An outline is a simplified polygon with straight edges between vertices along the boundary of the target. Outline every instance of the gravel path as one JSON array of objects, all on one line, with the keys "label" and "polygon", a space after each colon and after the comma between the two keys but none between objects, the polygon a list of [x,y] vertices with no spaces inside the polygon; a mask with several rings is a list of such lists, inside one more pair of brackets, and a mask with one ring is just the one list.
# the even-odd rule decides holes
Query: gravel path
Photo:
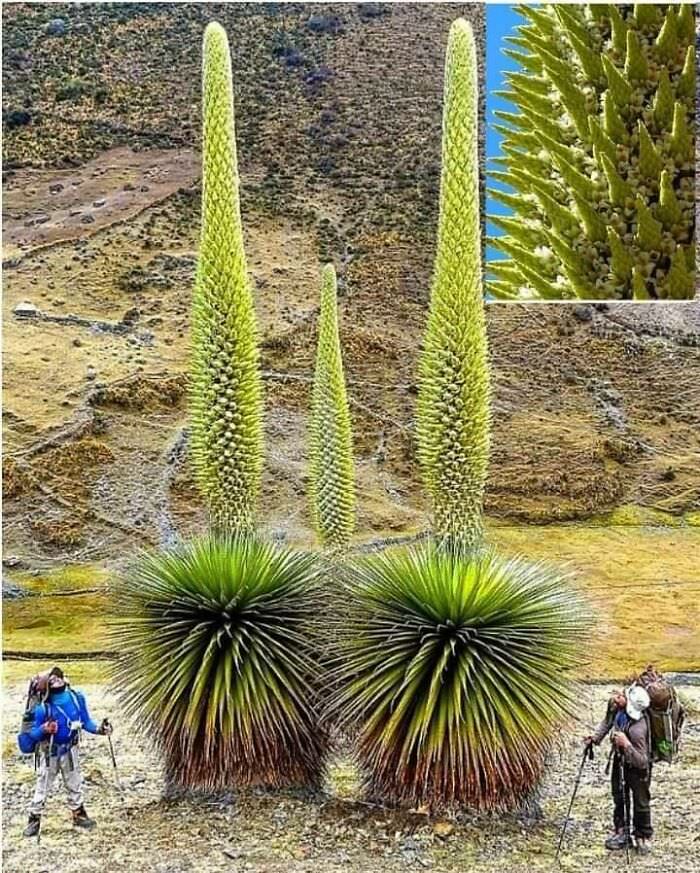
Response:
[{"label": "gravel path", "polygon": [[[82,751],[88,810],[99,822],[93,833],[73,832],[57,789],[50,800],[40,847],[21,836],[34,779],[32,766],[17,755],[13,733],[21,717],[23,687],[13,683],[5,688],[3,871],[10,873],[64,870],[73,873],[151,871],[155,873],[280,873],[382,873],[427,869],[444,872],[554,870],[554,851],[579,760],[578,738],[602,711],[610,686],[587,687],[582,720],[555,759],[542,788],[542,817],[470,815],[453,820],[430,820],[424,816],[382,809],[358,801],[356,772],[348,760],[333,761],[327,794],[317,796],[256,792],[212,798],[163,800],[160,771],[146,741],[118,729],[114,739],[124,790],[123,801],[115,787],[107,743],[101,738],[86,737]],[[653,858],[632,857],[632,867],[641,870],[700,872],[700,807],[700,688],[685,686],[680,689],[692,707],[681,759],[671,768],[659,765],[654,773],[653,812],[657,835]],[[601,845],[607,831],[610,805],[604,767],[608,749],[603,748],[585,771],[560,866],[569,871],[607,871],[624,864],[624,856],[609,857]],[[83,686],[96,719],[110,713],[119,725],[113,696],[103,686]]]}]

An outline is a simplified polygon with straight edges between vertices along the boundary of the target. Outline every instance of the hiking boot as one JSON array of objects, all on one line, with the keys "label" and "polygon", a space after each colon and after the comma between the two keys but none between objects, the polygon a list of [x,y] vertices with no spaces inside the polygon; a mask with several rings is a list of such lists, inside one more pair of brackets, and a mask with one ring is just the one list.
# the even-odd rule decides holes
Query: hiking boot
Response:
[{"label": "hiking boot", "polygon": [[623,832],[616,832],[615,834],[607,838],[605,842],[605,848],[612,851],[624,849],[632,844],[630,838]]},{"label": "hiking boot", "polygon": [[652,842],[651,838],[647,837],[637,837],[636,844],[637,852],[642,855],[647,855],[651,853],[652,847]]},{"label": "hiking boot", "polygon": [[96,826],[96,822],[88,817],[85,809],[82,805],[78,809],[73,811],[73,825],[76,827],[80,827],[86,829],[90,829]]},{"label": "hiking boot", "polygon": [[28,823],[23,833],[24,837],[34,837],[40,832],[41,815],[29,814]]}]

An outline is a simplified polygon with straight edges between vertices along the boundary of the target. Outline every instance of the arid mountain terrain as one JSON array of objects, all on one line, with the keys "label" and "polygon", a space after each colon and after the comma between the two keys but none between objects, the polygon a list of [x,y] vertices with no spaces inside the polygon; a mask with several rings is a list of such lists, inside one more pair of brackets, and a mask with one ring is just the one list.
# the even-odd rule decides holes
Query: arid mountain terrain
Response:
[{"label": "arid mountain terrain", "polygon": [[[268,462],[262,525],[297,542],[309,540],[305,501],[305,430],[314,342],[320,263],[332,257],[341,272],[341,330],[354,417],[360,494],[359,539],[420,530],[427,524],[412,442],[417,353],[425,320],[436,214],[443,52],[449,20],[466,13],[480,30],[482,11],[477,6],[319,5],[107,5],[102,7],[18,4],[5,8],[5,199],[5,487],[6,549],[22,557],[103,558],[201,526],[203,519],[186,460],[186,383],[189,309],[198,235],[198,79],[201,30],[207,19],[220,18],[232,36],[244,213],[250,267],[258,306],[267,390]],[[638,520],[687,517],[698,510],[698,405],[694,393],[700,367],[700,311],[695,305],[658,307],[581,306],[515,307],[491,304],[489,321],[495,380],[495,435],[487,511],[495,518],[532,522],[596,518],[622,508]],[[27,124],[10,123],[21,107],[32,116]]]},{"label": "arid mountain terrain", "polygon": [[[13,4],[4,10],[4,505],[6,574],[41,573],[66,564],[119,568],[139,546],[165,545],[203,528],[206,520],[187,460],[187,381],[189,314],[199,231],[199,75],[201,30],[216,17],[227,26],[232,42],[246,243],[259,320],[266,390],[267,462],[259,525],[268,534],[301,546],[314,543],[307,510],[307,424],[321,263],[332,257],[339,270],[341,334],[354,421],[359,499],[357,544],[415,535],[430,526],[413,445],[417,358],[426,316],[437,211],[443,58],[448,24],[459,13],[470,18],[481,41],[483,9],[477,6],[239,4],[235,5],[150,4],[70,5]],[[520,550],[535,551],[535,530],[520,543],[518,525],[569,523],[571,552],[543,556],[578,560],[590,550],[586,532],[608,525],[664,525],[693,542],[700,511],[700,405],[700,305],[524,305],[488,304],[494,385],[494,438],[486,507],[492,527],[512,531]]]}]

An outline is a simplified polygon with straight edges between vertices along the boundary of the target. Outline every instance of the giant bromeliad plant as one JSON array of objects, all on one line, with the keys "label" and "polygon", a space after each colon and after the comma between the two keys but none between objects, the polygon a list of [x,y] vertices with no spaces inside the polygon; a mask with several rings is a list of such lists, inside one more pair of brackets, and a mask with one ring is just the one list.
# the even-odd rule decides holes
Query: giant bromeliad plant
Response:
[{"label": "giant bromeliad plant", "polygon": [[342,552],[349,544],[355,521],[355,495],[351,422],[346,391],[338,327],[336,274],[332,264],[327,264],[322,271],[322,279],[317,351],[311,406],[311,495],[312,513],[318,536],[324,548],[331,553]]},{"label": "giant bromeliad plant", "polygon": [[279,786],[320,784],[327,740],[314,711],[319,680],[318,639],[313,623],[319,611],[318,573],[312,558],[260,542],[254,535],[253,519],[262,466],[261,388],[253,301],[246,273],[238,193],[230,58],[226,32],[217,24],[209,24],[204,35],[202,233],[194,299],[191,405],[192,456],[200,487],[209,505],[213,534],[168,553],[143,556],[125,580],[120,592],[121,610],[114,638],[120,654],[116,675],[127,712],[144,724],[164,755],[167,778],[173,786],[210,789],[253,784]]},{"label": "giant bromeliad plant", "polygon": [[163,754],[169,785],[210,790],[257,784],[269,786],[320,786],[327,743],[313,711],[319,673],[317,633],[313,623],[320,607],[314,557],[269,545],[250,537],[229,538],[221,535],[188,543],[167,554],[145,555],[123,582],[118,595],[121,616],[116,634],[121,655],[116,673],[126,713],[134,717]]},{"label": "giant bromeliad plant", "polygon": [[435,809],[462,804],[485,808],[510,808],[526,797],[538,781],[555,730],[571,711],[570,672],[585,625],[585,608],[556,572],[518,560],[505,560],[482,548],[482,500],[488,459],[489,383],[480,258],[477,135],[477,66],[472,31],[467,22],[458,19],[450,30],[446,65],[441,190],[438,243],[429,320],[421,363],[418,423],[419,456],[434,509],[435,543],[414,550],[387,552],[355,564],[348,584],[349,606],[337,623],[337,684],[330,702],[329,712],[347,729],[357,732],[357,750],[370,796],[387,801]]},{"label": "giant bromeliad plant", "polygon": [[495,809],[510,809],[527,797],[541,776],[554,731],[571,710],[570,674],[582,632],[582,609],[563,578],[545,568],[516,559],[508,561],[483,551],[466,560],[449,551],[428,547],[373,556],[356,566],[350,606],[338,627],[340,642],[337,664],[340,684],[332,705],[342,727],[359,730],[358,753],[370,797],[410,806],[426,806],[434,810],[459,805]]},{"label": "giant bromeliad plant", "polygon": [[501,168],[490,175],[504,187],[489,193],[514,212],[509,216],[490,216],[504,234],[490,240],[506,257],[489,261],[490,292],[500,298],[555,298],[680,299],[693,297],[695,253],[694,149],[695,77],[694,18],[692,5],[646,4],[605,4],[518,6],[526,20],[505,52],[520,65],[518,71],[506,74],[507,90],[500,95],[514,104],[514,112],[495,112],[503,123],[497,128],[503,136]]}]

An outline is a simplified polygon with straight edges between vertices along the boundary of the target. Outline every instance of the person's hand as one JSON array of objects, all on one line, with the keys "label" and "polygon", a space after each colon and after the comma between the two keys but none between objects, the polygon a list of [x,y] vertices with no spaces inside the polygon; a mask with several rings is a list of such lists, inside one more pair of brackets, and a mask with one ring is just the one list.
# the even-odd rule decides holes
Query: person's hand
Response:
[{"label": "person's hand", "polygon": [[621,732],[616,732],[613,737],[613,742],[617,749],[624,750],[632,745],[629,739],[625,734]]},{"label": "person's hand", "polygon": [[42,724],[42,728],[43,732],[48,734],[55,735],[58,730],[58,722],[54,720],[50,720]]},{"label": "person's hand", "polygon": [[113,727],[105,717],[102,722],[99,730],[100,734],[106,736],[110,736],[113,731]]}]

